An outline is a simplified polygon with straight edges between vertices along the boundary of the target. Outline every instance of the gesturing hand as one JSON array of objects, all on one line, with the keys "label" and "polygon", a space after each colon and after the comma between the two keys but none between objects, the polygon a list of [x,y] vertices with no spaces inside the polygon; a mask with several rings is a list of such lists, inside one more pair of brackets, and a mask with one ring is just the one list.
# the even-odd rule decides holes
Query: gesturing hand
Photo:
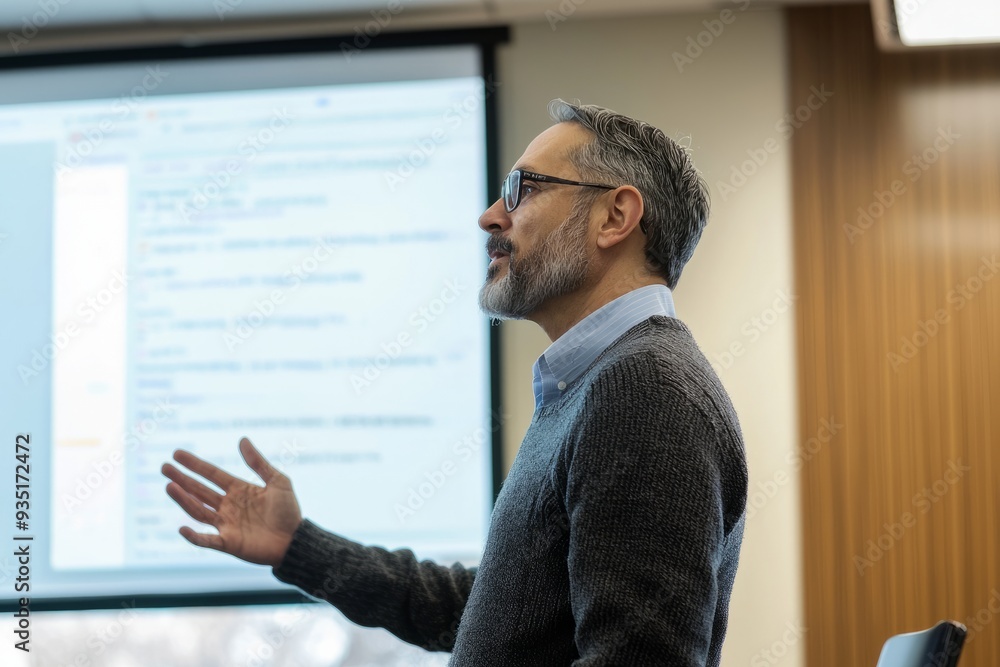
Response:
[{"label": "gesturing hand", "polygon": [[220,494],[168,463],[162,465],[161,472],[172,481],[166,485],[167,494],[194,519],[215,527],[219,534],[199,533],[186,526],[180,528],[179,533],[194,545],[224,552],[249,562],[277,567],[281,561],[302,518],[300,509],[289,479],[270,464],[246,437],[238,444],[241,455],[246,463],[265,483],[264,487],[249,484],[184,450],[174,451],[174,460],[215,484],[226,493]]}]

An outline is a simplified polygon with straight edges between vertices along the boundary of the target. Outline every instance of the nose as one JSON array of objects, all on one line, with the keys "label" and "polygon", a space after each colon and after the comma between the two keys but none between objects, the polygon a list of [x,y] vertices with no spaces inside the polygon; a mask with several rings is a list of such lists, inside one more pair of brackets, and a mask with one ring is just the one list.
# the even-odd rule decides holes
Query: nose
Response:
[{"label": "nose", "polygon": [[479,220],[479,225],[482,230],[490,234],[501,233],[508,229],[511,223],[510,219],[503,202],[502,197],[481,214]]}]

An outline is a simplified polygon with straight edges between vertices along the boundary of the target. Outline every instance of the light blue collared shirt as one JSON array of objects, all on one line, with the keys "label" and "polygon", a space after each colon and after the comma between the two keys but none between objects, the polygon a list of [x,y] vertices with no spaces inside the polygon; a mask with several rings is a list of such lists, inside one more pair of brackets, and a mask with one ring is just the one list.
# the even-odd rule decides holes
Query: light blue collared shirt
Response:
[{"label": "light blue collared shirt", "polygon": [[676,317],[670,289],[666,285],[658,284],[636,289],[608,303],[586,317],[553,342],[538,359],[533,366],[533,387],[536,410],[546,404],[558,399],[608,346],[633,326],[655,315]]}]

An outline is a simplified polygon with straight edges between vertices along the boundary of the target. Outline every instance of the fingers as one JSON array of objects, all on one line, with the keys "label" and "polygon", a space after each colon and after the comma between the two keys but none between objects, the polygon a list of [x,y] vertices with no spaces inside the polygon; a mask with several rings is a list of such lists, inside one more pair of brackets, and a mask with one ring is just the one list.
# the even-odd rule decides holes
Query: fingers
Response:
[{"label": "fingers", "polygon": [[254,446],[249,439],[245,437],[241,439],[239,447],[241,455],[249,467],[267,484],[281,473],[270,464]]},{"label": "fingers", "polygon": [[165,463],[161,468],[161,473],[176,483],[187,492],[203,503],[214,509],[218,509],[222,501],[223,496],[200,482],[185,474],[169,463]]},{"label": "fingers", "polygon": [[218,515],[214,512],[207,508],[193,496],[180,487],[175,481],[166,486],[167,494],[186,512],[197,521],[214,526],[218,525]]},{"label": "fingers", "polygon": [[233,484],[241,481],[217,467],[184,450],[178,450],[174,452],[174,459],[189,469],[195,472],[209,480],[225,491],[228,491]]},{"label": "fingers", "polygon": [[180,534],[191,543],[197,546],[216,550],[220,551],[224,551],[222,538],[216,534],[197,533],[189,527],[184,526],[179,529]]}]

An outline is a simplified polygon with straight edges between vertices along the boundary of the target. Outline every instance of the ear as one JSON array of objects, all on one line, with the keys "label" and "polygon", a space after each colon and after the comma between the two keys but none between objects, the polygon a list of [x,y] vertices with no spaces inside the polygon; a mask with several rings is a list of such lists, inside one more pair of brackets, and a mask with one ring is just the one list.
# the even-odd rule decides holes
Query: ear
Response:
[{"label": "ear", "polygon": [[599,248],[606,249],[624,241],[635,230],[640,235],[639,222],[643,216],[644,208],[642,196],[636,188],[629,185],[618,187],[613,193],[605,209],[601,209],[601,214],[605,216],[598,231],[597,243]]}]

